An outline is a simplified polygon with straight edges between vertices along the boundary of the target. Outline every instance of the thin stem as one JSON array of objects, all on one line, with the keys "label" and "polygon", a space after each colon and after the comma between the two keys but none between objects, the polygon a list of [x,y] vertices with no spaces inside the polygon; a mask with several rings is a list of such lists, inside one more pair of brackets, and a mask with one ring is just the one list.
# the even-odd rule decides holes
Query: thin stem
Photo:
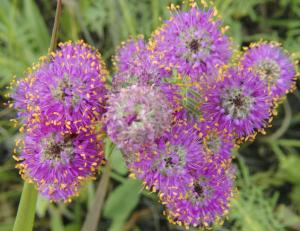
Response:
[{"label": "thin stem", "polygon": [[[103,172],[103,174],[99,183],[97,189],[94,201],[93,200],[93,205],[89,211],[87,215],[83,225],[81,231],[96,231],[97,229],[98,223],[101,216],[101,212],[109,183],[110,175],[111,171],[111,167],[109,162],[107,162],[106,166]],[[109,157],[113,151],[115,146],[110,142],[112,141],[108,141],[107,146],[108,147],[106,155]]]},{"label": "thin stem", "polygon": [[[33,184],[26,182],[24,182],[23,190],[22,193],[15,221],[13,229],[13,231],[31,231],[33,227],[34,223],[35,212],[38,193]],[[52,32],[51,41],[50,45],[49,52],[51,52],[55,51],[57,44],[57,40],[60,20],[62,7],[62,0],[57,0],[57,5],[55,19],[53,28]]]},{"label": "thin stem", "polygon": [[292,113],[291,108],[288,101],[286,100],[283,105],[284,106],[285,116],[282,122],[280,127],[276,132],[269,136],[261,138],[261,141],[266,142],[270,142],[276,140],[277,140],[284,135],[284,134],[288,129],[291,122],[292,117]]},{"label": "thin stem", "polygon": [[130,33],[130,35],[135,36],[136,33],[135,28],[136,28],[135,26],[135,22],[130,12],[130,9],[128,8],[127,3],[123,0],[119,0],[119,5],[120,3],[121,10],[123,14],[124,19],[127,27]]},{"label": "thin stem", "polygon": [[33,227],[34,222],[35,208],[38,194],[36,188],[35,190],[34,185],[26,182],[24,182],[23,190],[22,193],[20,201],[16,218],[15,223],[13,229],[13,231],[31,231]]},{"label": "thin stem", "polygon": [[157,27],[159,23],[159,15],[160,5],[158,0],[153,0],[151,1],[152,11],[152,25],[153,29],[157,28]]},{"label": "thin stem", "polygon": [[52,32],[51,41],[49,51],[51,52],[55,51],[57,45],[58,35],[59,28],[61,15],[62,7],[62,0],[57,0],[57,3],[56,12],[54,24]]}]

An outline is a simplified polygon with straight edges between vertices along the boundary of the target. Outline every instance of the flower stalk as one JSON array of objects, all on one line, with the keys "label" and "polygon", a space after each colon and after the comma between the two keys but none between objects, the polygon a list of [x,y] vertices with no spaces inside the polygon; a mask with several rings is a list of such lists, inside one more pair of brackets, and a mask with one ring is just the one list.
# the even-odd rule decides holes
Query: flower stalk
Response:
[{"label": "flower stalk", "polygon": [[38,194],[36,189],[35,189],[33,184],[26,182],[24,182],[23,190],[22,193],[18,209],[17,215],[13,229],[13,231],[31,231],[33,227],[34,222],[35,208]]}]

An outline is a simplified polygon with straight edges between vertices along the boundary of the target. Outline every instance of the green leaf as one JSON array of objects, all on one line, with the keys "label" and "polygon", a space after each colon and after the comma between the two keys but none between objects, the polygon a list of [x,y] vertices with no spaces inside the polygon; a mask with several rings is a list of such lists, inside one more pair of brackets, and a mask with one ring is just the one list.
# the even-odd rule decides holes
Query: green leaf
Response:
[{"label": "green leaf", "polygon": [[70,224],[66,226],[65,225],[64,231],[80,231],[80,227],[81,228],[79,224],[73,223]]},{"label": "green leaf", "polygon": [[111,219],[120,221],[126,219],[139,202],[141,187],[142,187],[140,182],[136,180],[128,179],[120,186],[115,189],[110,195],[106,202],[104,209],[104,216]]},{"label": "green leaf", "polygon": [[43,217],[44,217],[49,205],[49,200],[43,197],[39,194],[38,197],[36,207],[36,212],[38,216],[42,218]]},{"label": "green leaf", "polygon": [[51,230],[54,231],[64,231],[64,228],[61,215],[59,210],[54,205],[50,205],[49,207],[49,211],[51,216]]},{"label": "green leaf", "polygon": [[30,26],[33,33],[32,34],[36,39],[35,38],[36,45],[38,45],[41,50],[48,46],[50,42],[49,38],[50,38],[45,22],[41,14],[40,13],[38,8],[35,3],[31,0],[26,0],[25,3],[24,7],[25,11],[25,16],[28,21],[28,26]]},{"label": "green leaf", "polygon": [[128,174],[127,173],[128,171],[122,154],[120,150],[116,147],[115,147],[112,153],[111,158],[111,165],[113,170],[122,175]]},{"label": "green leaf", "polygon": [[299,168],[300,164],[300,158],[298,157],[299,156],[294,154],[290,154],[280,162],[280,169],[278,173],[279,176],[284,177],[285,180],[290,182],[293,183],[299,184],[300,182]]}]

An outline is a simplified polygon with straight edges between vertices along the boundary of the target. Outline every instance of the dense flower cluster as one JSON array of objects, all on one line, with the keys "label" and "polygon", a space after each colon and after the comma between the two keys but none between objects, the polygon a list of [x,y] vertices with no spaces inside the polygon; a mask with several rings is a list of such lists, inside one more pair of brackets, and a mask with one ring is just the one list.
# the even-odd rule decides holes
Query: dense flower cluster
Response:
[{"label": "dense flower cluster", "polygon": [[143,181],[146,189],[158,193],[161,202],[165,207],[165,214],[170,222],[185,226],[206,227],[222,222],[230,207],[230,202],[235,193],[234,184],[235,172],[232,163],[232,149],[245,141],[254,139],[257,133],[264,133],[264,129],[270,126],[276,105],[281,102],[286,94],[295,88],[296,70],[291,58],[278,44],[263,42],[250,45],[240,56],[237,63],[232,57],[233,49],[214,7],[199,7],[193,2],[188,11],[180,11],[178,7],[172,7],[171,16],[151,37],[148,43],[141,37],[129,40],[118,49],[114,60],[115,72],[112,78],[112,87],[109,92],[105,86],[107,72],[98,53],[82,42],[61,44],[58,51],[45,58],[20,82],[13,96],[19,117],[23,120],[25,133],[22,143],[23,149],[21,153],[19,166],[21,174],[35,183],[42,194],[53,200],[67,199],[78,193],[78,188],[85,179],[93,177],[103,159],[101,122],[105,133],[122,151],[131,175]]},{"label": "dense flower cluster", "polygon": [[23,177],[34,182],[41,193],[52,200],[56,201],[62,199],[67,200],[78,193],[78,188],[85,179],[92,178],[94,174],[103,160],[102,142],[99,138],[102,132],[97,130],[97,123],[101,123],[102,116],[105,111],[107,92],[105,84],[107,73],[99,53],[81,41],[77,43],[68,42],[60,45],[58,51],[40,59],[42,61],[29,70],[26,78],[18,82],[16,89],[12,96],[15,101],[15,107],[19,112],[19,116],[23,121],[24,138],[20,143],[23,148],[18,166]]},{"label": "dense flower cluster", "polygon": [[[143,181],[146,189],[157,192],[162,203],[165,207],[165,213],[170,222],[186,226],[210,226],[216,223],[221,223],[230,206],[230,201],[234,194],[234,179],[235,173],[232,163],[232,149],[248,139],[254,140],[256,133],[264,133],[264,129],[270,125],[275,107],[285,94],[294,89],[296,73],[295,66],[290,57],[279,45],[264,42],[250,46],[239,58],[240,63],[234,62],[232,47],[219,18],[214,8],[200,8],[193,4],[187,12],[180,11],[175,6],[171,18],[155,31],[146,46],[141,38],[127,42],[118,51],[115,59],[116,71],[113,81],[120,87],[121,81],[123,89],[118,88],[118,94],[111,95],[107,115],[107,132],[111,139],[116,142],[123,151],[131,175]],[[128,122],[133,116],[142,126],[142,130],[134,130]],[[139,110],[131,108],[140,107],[140,101],[147,102],[148,112],[135,114]],[[160,122],[159,131],[155,137],[153,130],[154,121]],[[128,107],[135,113],[125,114],[123,107]],[[144,124],[147,119],[151,125],[149,129]],[[124,144],[129,144],[130,148],[124,148]],[[154,102],[154,95],[159,95]],[[151,139],[146,138],[145,132]],[[141,91],[137,94],[137,88]]]}]

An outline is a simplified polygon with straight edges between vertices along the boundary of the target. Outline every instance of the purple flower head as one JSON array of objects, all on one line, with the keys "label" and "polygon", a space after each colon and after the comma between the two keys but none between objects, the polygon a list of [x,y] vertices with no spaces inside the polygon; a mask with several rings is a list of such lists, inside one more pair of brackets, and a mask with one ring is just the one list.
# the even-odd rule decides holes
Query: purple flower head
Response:
[{"label": "purple flower head", "polygon": [[129,87],[121,89],[120,92],[111,96],[108,102],[108,107],[106,115],[106,122],[107,134],[118,147],[126,153],[134,152],[144,145],[152,145],[152,143],[166,131],[170,128],[172,121],[172,108],[165,96],[159,89],[151,86],[143,86],[133,85]]},{"label": "purple flower head", "polygon": [[141,36],[136,39],[130,39],[126,42],[123,42],[121,46],[117,51],[117,55],[115,57],[115,61],[114,63],[116,68],[118,72],[125,72],[131,69],[132,65],[139,59],[142,52],[146,49],[143,37],[142,38]]},{"label": "purple flower head", "polygon": [[77,43],[68,42],[59,45],[59,49],[49,57],[44,57],[43,62],[33,69],[24,80],[21,80],[17,89],[13,96],[15,100],[15,107],[21,112],[20,115],[25,117],[25,121],[32,123],[38,121],[38,117],[45,119],[47,124],[58,126],[68,129],[73,132],[87,129],[85,127],[95,121],[99,121],[102,115],[105,111],[104,107],[106,99],[107,91],[105,84],[107,72],[99,54],[89,46],[80,41]]},{"label": "purple flower head", "polygon": [[200,122],[198,125],[198,129],[199,141],[203,146],[206,155],[213,161],[214,161],[224,165],[222,166],[230,165],[231,161],[231,152],[234,146],[234,135],[224,129],[220,129],[220,127],[209,124],[211,123],[204,122]]},{"label": "purple flower head", "polygon": [[50,127],[40,123],[39,126],[35,125],[27,129],[24,139],[24,145],[21,153],[18,159],[21,161],[17,166],[20,170],[20,172],[24,179],[33,182],[37,187],[40,193],[51,200],[56,201],[63,200],[68,201],[72,197],[78,195],[78,191],[82,183],[88,179],[91,179],[97,171],[99,166],[103,160],[102,144],[98,137],[93,130],[89,130],[75,134],[67,133],[56,127]]},{"label": "purple flower head", "polygon": [[204,163],[204,158],[203,147],[198,141],[198,137],[194,126],[185,124],[179,124],[173,126],[170,131],[166,133],[156,141],[157,146],[142,149],[138,152],[135,153],[129,163],[129,168],[136,177],[144,181],[146,186],[154,191],[158,190],[162,193],[167,194],[172,194],[173,190],[181,187],[181,184],[192,182],[192,177],[189,173],[194,171]]},{"label": "purple flower head", "polygon": [[153,56],[150,50],[146,48],[143,38],[136,39],[132,39],[125,43],[123,45],[117,52],[117,56],[115,58],[115,64],[117,71],[113,79],[113,90],[117,91],[122,88],[136,84],[145,85],[157,85],[160,80],[160,75],[158,68],[152,62]]},{"label": "purple flower head", "polygon": [[238,71],[230,68],[225,74],[224,78],[211,87],[205,94],[205,101],[201,107],[204,119],[214,125],[219,127],[219,128],[236,134],[239,139],[245,136],[254,135],[257,130],[260,131],[267,125],[270,118],[270,111],[272,104],[272,100],[269,94],[265,82],[253,73],[246,70],[242,70]]},{"label": "purple flower head", "polygon": [[230,43],[228,39],[221,31],[221,22],[215,19],[213,9],[208,10],[204,10],[194,7],[187,12],[177,12],[159,30],[155,32],[149,46],[155,55],[155,59],[154,62],[161,68],[162,76],[169,77],[172,73],[172,71],[175,67],[181,75],[188,75],[194,80],[199,80],[201,77],[209,75],[209,78],[214,78],[218,71],[217,67],[226,64],[229,60],[231,56]]},{"label": "purple flower head", "polygon": [[273,97],[281,98],[289,91],[293,90],[295,87],[295,83],[296,73],[295,66],[290,57],[279,45],[272,43],[259,43],[255,44],[251,44],[249,49],[245,53],[242,59],[241,64],[244,68],[252,71],[260,77],[264,81],[267,83]]},{"label": "purple flower head", "polygon": [[182,184],[182,187],[171,195],[163,195],[161,196],[163,204],[166,206],[166,214],[171,222],[188,227],[192,226],[197,227],[208,227],[217,223],[221,223],[228,211],[233,192],[233,173],[232,168],[225,172],[221,172],[211,163],[206,163],[206,167],[199,168],[194,173],[192,182],[188,184]]}]

